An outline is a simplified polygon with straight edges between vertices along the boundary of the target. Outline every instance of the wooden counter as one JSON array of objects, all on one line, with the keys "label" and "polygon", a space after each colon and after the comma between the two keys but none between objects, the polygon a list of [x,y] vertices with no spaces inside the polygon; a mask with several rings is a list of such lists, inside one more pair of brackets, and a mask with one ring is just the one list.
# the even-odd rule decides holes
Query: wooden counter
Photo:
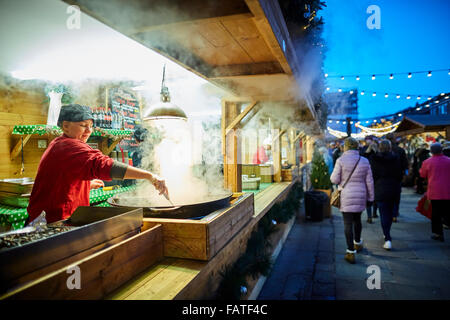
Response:
[{"label": "wooden counter", "polygon": [[[297,181],[276,183],[256,195],[254,199],[255,212],[249,223],[221,250],[209,261],[199,261],[175,258],[165,258],[157,264],[152,266],[106,297],[106,299],[121,300],[160,300],[183,299],[212,299],[222,279],[220,272],[225,266],[233,264],[245,251],[247,241],[258,222],[270,209],[275,203],[284,200],[293,185]],[[289,227],[293,225],[289,223],[284,226]]]}]

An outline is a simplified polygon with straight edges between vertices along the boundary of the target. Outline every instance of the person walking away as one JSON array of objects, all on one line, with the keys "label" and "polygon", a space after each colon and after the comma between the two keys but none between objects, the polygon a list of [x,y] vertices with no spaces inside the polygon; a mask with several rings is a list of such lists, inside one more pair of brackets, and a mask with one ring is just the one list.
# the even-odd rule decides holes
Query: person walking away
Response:
[{"label": "person walking away", "polygon": [[427,150],[428,146],[425,142],[424,144],[422,144],[420,148],[418,148],[414,154],[413,167],[414,174],[416,187],[416,193],[420,194],[424,194],[425,190],[425,182],[424,180],[420,175],[419,171],[424,161],[429,158],[429,150]]},{"label": "person walking away", "polygon": [[395,207],[395,203],[397,203],[400,196],[402,176],[400,159],[392,150],[391,142],[385,138],[379,145],[379,152],[371,156],[370,161],[373,175],[375,190],[375,201],[377,202],[380,213],[380,219],[385,241],[383,248],[390,251],[392,247],[392,240],[390,232],[392,224]]},{"label": "person walking away", "polygon": [[[361,150],[364,152],[361,155],[368,159],[370,164],[370,157],[371,155],[376,153],[378,149],[378,142],[375,140],[370,139],[366,139],[366,142],[370,144],[366,146],[368,147]],[[372,224],[373,222],[372,217],[374,218],[378,218],[377,211],[377,206],[375,202],[367,202],[366,210],[367,214],[367,223]]]},{"label": "person walking away", "polygon": [[446,141],[442,144],[443,150],[443,154],[448,157],[450,157],[450,141]]},{"label": "person walking away", "polygon": [[341,149],[341,145],[340,141],[336,141],[335,146],[335,147],[332,153],[333,163],[333,167],[334,167],[337,160],[341,155],[342,154]]},{"label": "person walking away", "polygon": [[427,179],[428,183],[427,197],[431,200],[432,212],[432,216],[431,220],[432,226],[432,239],[444,242],[442,219],[448,221],[449,217],[450,195],[450,158],[442,154],[442,145],[439,143],[435,143],[430,146],[432,157],[424,161],[420,170],[420,174],[422,178]]},{"label": "person walking away", "polygon": [[325,163],[327,165],[329,174],[331,175],[333,170],[333,163],[332,156],[331,158],[326,147],[320,147],[319,150],[320,154],[321,153]]},{"label": "person walking away", "polygon": [[[135,140],[138,145],[131,153],[132,165],[137,168],[140,168],[148,170],[148,168],[142,168],[142,160],[144,153],[143,143],[149,134],[148,129],[140,125],[136,125],[134,129],[135,130],[133,136]],[[134,179],[129,179],[124,181],[123,179],[122,186],[129,186],[134,185],[138,182]],[[146,148],[148,153],[153,146],[147,144]]]},{"label": "person walking away", "polygon": [[[345,234],[347,245],[345,260],[350,263],[355,264],[355,253],[361,251],[363,247],[361,216],[362,211],[366,208],[367,201],[374,201],[374,185],[369,161],[366,158],[359,156],[358,143],[354,138],[348,137],[344,143],[344,152],[342,156],[338,158],[331,176],[331,180],[333,184],[338,184],[338,188],[341,189],[340,210],[343,216],[345,229]],[[345,184],[345,188],[342,188]]]},{"label": "person walking away", "polygon": [[[409,164],[407,158],[405,150],[399,146],[397,142],[393,133],[390,133],[386,135],[386,139],[390,141],[391,142],[392,150],[399,158],[401,166],[402,174],[402,182],[406,173],[409,168]],[[394,205],[394,211],[393,222],[398,222],[399,211],[401,196],[401,192],[399,197],[398,200]]]}]

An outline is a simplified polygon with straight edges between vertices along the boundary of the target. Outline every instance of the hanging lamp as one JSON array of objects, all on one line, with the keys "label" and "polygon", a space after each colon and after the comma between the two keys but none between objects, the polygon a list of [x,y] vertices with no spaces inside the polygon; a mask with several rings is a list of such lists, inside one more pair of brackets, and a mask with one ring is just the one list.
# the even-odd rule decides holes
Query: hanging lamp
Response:
[{"label": "hanging lamp", "polygon": [[173,118],[174,119],[180,119],[187,120],[187,117],[184,111],[176,105],[170,102],[171,99],[169,91],[165,84],[165,66],[164,64],[162,82],[160,96],[160,102],[156,104],[150,109],[148,114],[144,114],[144,120],[169,119]]}]

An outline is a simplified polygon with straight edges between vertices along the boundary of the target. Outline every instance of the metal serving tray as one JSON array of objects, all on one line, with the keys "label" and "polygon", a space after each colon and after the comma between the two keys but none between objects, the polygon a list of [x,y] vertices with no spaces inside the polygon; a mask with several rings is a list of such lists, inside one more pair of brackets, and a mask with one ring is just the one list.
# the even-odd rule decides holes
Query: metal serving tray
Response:
[{"label": "metal serving tray", "polygon": [[18,194],[30,194],[34,183],[34,180],[31,178],[24,177],[26,178],[12,179],[6,179],[0,180],[0,192],[6,192]]},{"label": "metal serving tray", "polygon": [[4,292],[9,288],[17,283],[20,278],[27,274],[50,265],[120,236],[140,228],[143,222],[143,212],[141,208],[138,208],[78,207],[69,219],[56,222],[48,225],[53,226],[71,226],[71,230],[56,234],[44,239],[39,240],[15,247],[0,249],[0,292]]}]

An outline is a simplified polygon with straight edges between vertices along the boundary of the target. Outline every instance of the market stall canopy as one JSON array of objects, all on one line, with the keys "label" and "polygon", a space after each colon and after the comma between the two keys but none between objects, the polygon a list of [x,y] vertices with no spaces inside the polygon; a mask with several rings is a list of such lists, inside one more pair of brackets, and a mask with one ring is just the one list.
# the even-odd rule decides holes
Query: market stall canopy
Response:
[{"label": "market stall canopy", "polygon": [[209,0],[156,0],[152,1],[140,0],[63,0],[69,4],[78,6],[85,13],[149,48],[156,51],[198,75],[238,97],[254,100],[294,101],[303,99],[307,101],[307,110],[315,117],[315,112],[307,92],[301,92],[299,63],[280,8],[277,1],[261,0],[229,0],[225,1]]},{"label": "market stall canopy", "polygon": [[449,139],[450,129],[450,115],[408,115],[410,116],[405,116],[395,132],[396,135],[403,135],[416,134],[425,132],[446,131],[446,138]]}]

